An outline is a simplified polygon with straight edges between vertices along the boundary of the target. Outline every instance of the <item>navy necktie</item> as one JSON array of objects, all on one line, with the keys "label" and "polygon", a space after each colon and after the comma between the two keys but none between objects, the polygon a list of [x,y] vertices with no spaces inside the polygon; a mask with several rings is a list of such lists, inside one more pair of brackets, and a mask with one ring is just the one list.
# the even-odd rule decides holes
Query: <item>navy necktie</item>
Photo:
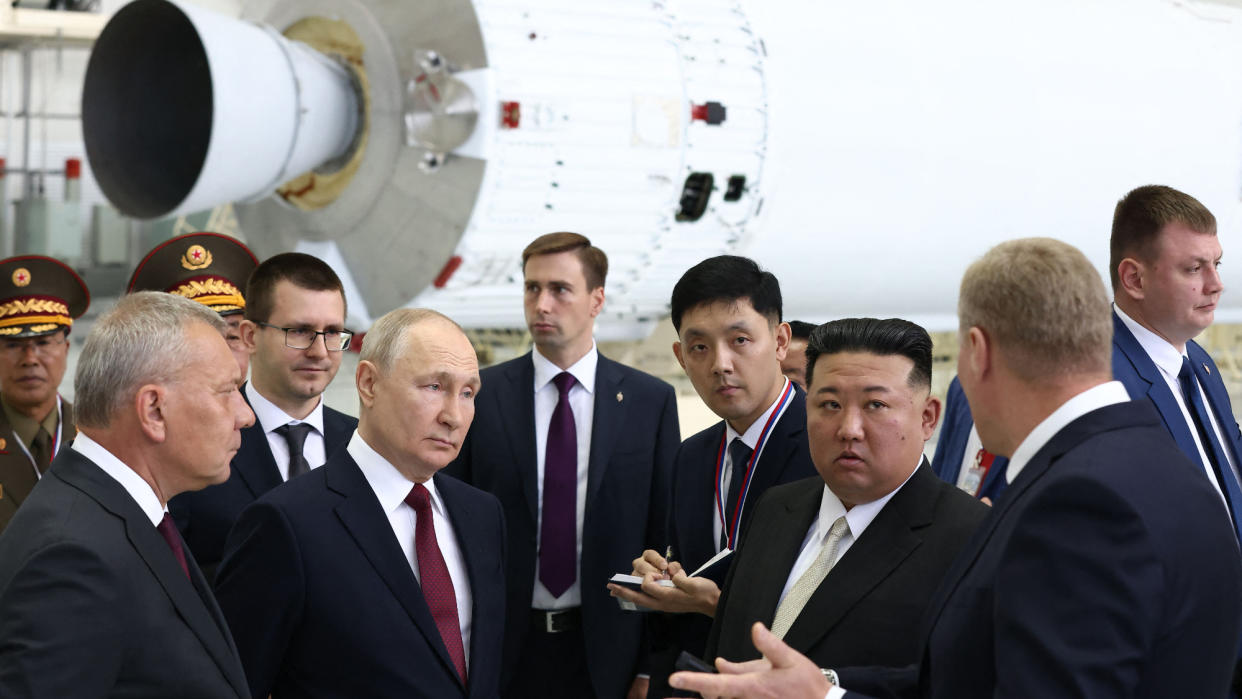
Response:
[{"label": "navy necktie", "polygon": [[1239,521],[1238,508],[1242,506],[1242,491],[1235,477],[1223,446],[1217,438],[1209,412],[1200,392],[1197,378],[1188,358],[1184,356],[1178,377],[1181,388],[1204,450],[1226,500],[1231,518],[1235,527],[1235,531],[1242,540],[1242,529],[1238,528]]},{"label": "navy necktie", "polygon": [[576,380],[570,373],[562,372],[552,379],[559,391],[558,401],[553,412],[547,435],[544,470],[539,558],[539,579],[554,597],[560,597],[576,580],[576,503],[578,472],[576,427],[568,395]]},{"label": "navy necktie", "polygon": [[746,469],[753,450],[749,447],[739,438],[734,438],[729,447],[729,452],[731,463],[731,475],[723,515],[724,523],[721,534],[720,547],[723,551],[729,544],[729,536],[734,521],[732,515],[736,512],[740,512],[738,501],[746,474]]},{"label": "navy necktie", "polygon": [[311,469],[304,453],[304,444],[309,434],[313,428],[309,423],[289,423],[273,430],[285,437],[289,450],[289,458],[288,479],[307,473]]}]

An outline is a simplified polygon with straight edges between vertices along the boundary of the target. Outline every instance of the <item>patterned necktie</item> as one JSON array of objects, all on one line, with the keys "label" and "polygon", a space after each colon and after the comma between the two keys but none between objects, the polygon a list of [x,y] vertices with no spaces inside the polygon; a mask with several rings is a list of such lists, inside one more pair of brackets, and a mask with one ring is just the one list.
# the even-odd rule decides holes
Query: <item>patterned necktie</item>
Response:
[{"label": "patterned necktie", "polygon": [[725,502],[725,510],[723,514],[724,524],[722,528],[720,540],[720,550],[726,549],[729,545],[729,538],[734,520],[734,515],[739,514],[738,500],[746,473],[746,469],[753,450],[749,447],[739,438],[734,438],[729,447],[729,453],[731,462],[729,487]]},{"label": "patterned necktie", "polygon": [[49,467],[52,456],[52,440],[50,435],[44,427],[40,426],[32,442],[32,456],[40,473],[45,473]]},{"label": "patterned necktie", "polygon": [[1235,533],[1242,537],[1242,522],[1239,521],[1238,508],[1242,506],[1242,492],[1230,466],[1227,456],[1212,426],[1210,415],[1200,393],[1197,381],[1188,358],[1184,356],[1178,378],[1186,403],[1199,435],[1203,449],[1214,472],[1221,491],[1225,497],[1227,508],[1235,527]]},{"label": "patterned necktie", "polygon": [[570,373],[562,372],[552,379],[559,391],[558,401],[552,415],[547,436],[542,501],[542,514],[539,555],[539,580],[554,597],[560,597],[576,581],[576,504],[578,472],[577,438],[574,418],[569,399],[569,393],[576,381]]},{"label": "patterned necktie", "polygon": [[288,444],[289,452],[288,480],[306,473],[311,469],[304,455],[304,444],[313,427],[307,423],[290,423],[277,428],[274,431],[282,435]]},{"label": "patterned necktie", "polygon": [[419,583],[440,635],[462,682],[466,684],[467,672],[455,590],[437,540],[430,500],[430,492],[421,484],[416,484],[404,501],[416,511],[415,549],[419,572]]},{"label": "patterned necktie", "polygon": [[833,524],[821,547],[819,554],[808,569],[802,574],[779,605],[770,630],[779,638],[783,638],[799,615],[807,602],[833,567],[837,558],[836,553],[842,539],[849,531],[849,526],[845,517],[841,516]]},{"label": "patterned necktie", "polygon": [[189,576],[188,566],[180,536],[169,513],[165,512],[163,518],[156,528],[165,540],[181,567],[188,580]]}]

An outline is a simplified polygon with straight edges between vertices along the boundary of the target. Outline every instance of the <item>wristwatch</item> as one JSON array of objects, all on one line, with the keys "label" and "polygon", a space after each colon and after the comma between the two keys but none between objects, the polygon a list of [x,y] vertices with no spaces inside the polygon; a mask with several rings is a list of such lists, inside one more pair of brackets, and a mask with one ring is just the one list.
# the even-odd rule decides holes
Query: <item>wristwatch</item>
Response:
[{"label": "wristwatch", "polygon": [[821,668],[820,671],[830,684],[834,686],[839,686],[839,681],[837,673],[835,670]]}]

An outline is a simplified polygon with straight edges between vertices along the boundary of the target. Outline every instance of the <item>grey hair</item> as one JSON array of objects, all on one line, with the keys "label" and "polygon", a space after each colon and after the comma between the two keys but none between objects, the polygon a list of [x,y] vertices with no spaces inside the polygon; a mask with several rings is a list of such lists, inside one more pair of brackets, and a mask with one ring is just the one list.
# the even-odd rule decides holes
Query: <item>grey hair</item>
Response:
[{"label": "grey hair", "polygon": [[124,408],[142,385],[170,383],[188,356],[187,328],[199,321],[225,334],[227,326],[219,314],[200,303],[169,293],[142,290],[122,297],[114,307],[98,319],[88,335],[78,361],[74,381],[76,422],[82,427],[107,428],[113,415]]},{"label": "grey hair", "polygon": [[461,330],[460,326],[450,318],[434,310],[423,308],[400,308],[389,312],[376,321],[365,335],[360,353],[360,361],[368,361],[374,365],[382,372],[388,372],[394,361],[408,350],[411,339],[408,329],[421,323],[434,319],[442,320]]},{"label": "grey hair", "polygon": [[1003,350],[1011,368],[1018,377],[1030,383],[1067,375],[1111,374],[1112,317],[1109,296],[1100,275],[1081,251],[1066,243],[1050,238],[1025,238],[998,244],[968,268],[961,284],[958,311],[961,333],[975,326],[986,330]]}]

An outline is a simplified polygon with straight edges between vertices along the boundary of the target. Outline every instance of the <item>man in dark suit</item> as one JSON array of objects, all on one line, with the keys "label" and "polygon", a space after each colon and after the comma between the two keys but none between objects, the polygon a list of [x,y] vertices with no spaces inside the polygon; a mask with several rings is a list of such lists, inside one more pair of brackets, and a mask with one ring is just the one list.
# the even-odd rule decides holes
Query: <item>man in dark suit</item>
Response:
[{"label": "man in dark suit", "polygon": [[323,404],[322,394],[339,369],[343,350],[348,347],[353,334],[345,329],[346,308],[342,283],[326,262],[302,253],[283,253],[264,261],[252,272],[247,287],[246,319],[241,322],[241,336],[251,355],[251,380],[243,386],[243,393],[256,416],[255,424],[243,431],[242,446],[233,461],[230,479],[223,484],[176,498],[170,508],[194,556],[212,579],[221,559],[226,536],[243,509],[256,498],[285,481],[325,464],[328,456],[346,445],[358,421]]},{"label": "man in dark suit", "polygon": [[525,315],[535,346],[531,353],[482,371],[486,389],[478,400],[477,418],[457,461],[447,471],[497,496],[504,505],[509,534],[508,611],[504,659],[506,695],[515,697],[562,696],[615,698],[645,695],[646,679],[638,677],[644,651],[641,616],[621,610],[603,587],[612,574],[629,569],[633,552],[664,543],[671,461],[679,439],[675,394],[670,385],[601,356],[595,346],[592,324],[604,305],[607,257],[583,235],[555,232],[536,239],[524,251]]},{"label": "man in dark suit", "polygon": [[921,662],[905,669],[865,668],[839,671],[840,686],[831,688],[816,664],[790,653],[758,626],[756,642],[770,659],[745,666],[722,664],[723,677],[675,676],[674,684],[704,691],[706,695],[755,696],[760,687],[790,697],[891,696],[966,699],[1001,696],[1133,697],[1138,696],[1223,697],[1229,689],[1242,619],[1242,562],[1237,555],[1220,555],[1236,543],[1221,497],[1169,437],[1155,408],[1147,401],[1131,401],[1121,383],[1111,380],[1110,355],[1112,328],[1107,295],[1092,264],[1077,249],[1052,239],[1025,239],[996,246],[966,271],[958,304],[962,338],[957,371],[976,418],[979,433],[987,449],[1008,457],[1011,485],[949,571],[923,619]]},{"label": "man in dark suit", "polygon": [[1004,489],[1007,459],[990,453],[982,447],[965,394],[962,390],[959,379],[955,375],[946,392],[944,418],[931,464],[933,471],[944,481],[956,485],[965,492],[990,502],[994,501]]},{"label": "man in dark suit", "polygon": [[[724,558],[701,576],[688,575],[717,555],[732,549],[749,524],[758,498],[771,486],[807,478],[815,473],[807,445],[805,392],[782,375],[781,365],[790,342],[790,326],[781,320],[782,300],[778,279],[748,258],[718,255],[690,268],[675,285],[671,300],[672,321],[680,337],[672,349],[701,398],[723,421],[687,439],[677,451],[667,545],[647,550],[633,562],[633,574],[647,578],[641,592],[611,585],[614,596],[667,613],[651,619],[653,642],[651,697],[667,696],[666,680],[680,651],[702,655],[729,560]],[[656,577],[672,580],[676,588],[658,587]],[[669,551],[676,562],[665,560]]]},{"label": "man in dark suit", "polygon": [[198,566],[188,555],[165,507],[170,496],[225,480],[242,428],[254,421],[237,388],[240,371],[223,337],[225,325],[218,315],[197,303],[163,293],[146,292],[127,296],[95,323],[78,361],[75,388],[79,434],[71,448],[63,450],[0,538],[0,697],[136,697],[237,698],[249,696],[238,656],[224,619]]},{"label": "man in dark suit", "polygon": [[71,268],[52,258],[26,255],[0,261],[0,532],[4,528],[63,447],[71,443],[76,433],[73,405],[61,398],[58,391],[66,369],[69,349],[68,337],[74,320],[85,313],[90,299],[86,285]]},{"label": "man in dark suit", "polygon": [[481,698],[498,696],[504,616],[504,525],[501,507],[494,497],[437,472],[455,458],[472,420],[480,382],[475,354],[463,331],[447,317],[424,309],[398,309],[377,320],[365,340],[356,377],[361,407],[359,427],[346,448],[333,455],[325,466],[273,489],[247,508],[233,529],[217,581],[217,595],[235,636],[253,697],[359,697]]},{"label": "man in dark suit", "polygon": [[809,445],[819,476],[771,488],[758,504],[751,525],[741,541],[721,594],[705,657],[744,660],[759,657],[750,636],[756,620],[770,625],[778,636],[822,665],[906,665],[917,660],[918,638],[911,633],[943,574],[989,509],[985,505],[934,476],[923,455],[923,445],[935,429],[940,403],[931,395],[932,340],[921,327],[900,319],[838,319],[813,330],[807,348]]}]

